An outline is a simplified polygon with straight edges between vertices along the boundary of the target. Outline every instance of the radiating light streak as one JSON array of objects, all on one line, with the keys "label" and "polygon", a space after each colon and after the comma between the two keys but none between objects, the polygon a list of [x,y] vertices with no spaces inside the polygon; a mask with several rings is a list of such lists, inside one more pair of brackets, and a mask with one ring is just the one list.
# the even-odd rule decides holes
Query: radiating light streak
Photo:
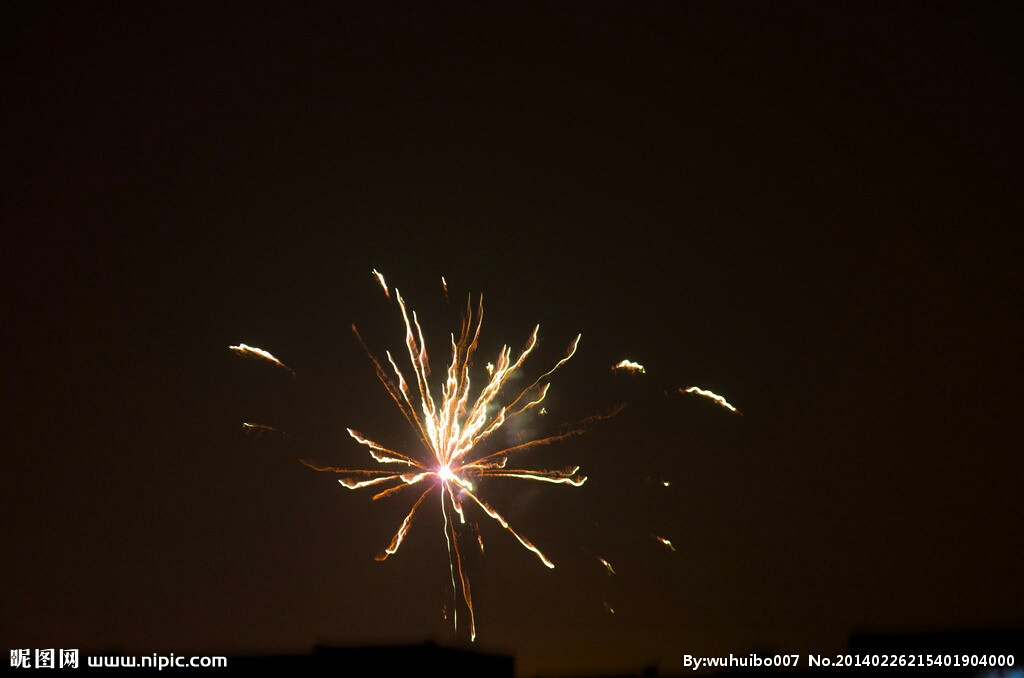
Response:
[{"label": "radiating light streak", "polygon": [[660,543],[667,549],[674,552],[675,549],[671,541],[663,537],[656,535],[652,535],[653,538]]},{"label": "radiating light streak", "polygon": [[[503,389],[537,346],[539,326],[533,329],[526,346],[514,360],[509,345],[503,347],[494,363],[487,363],[487,378],[476,397],[471,397],[470,368],[481,330],[483,308],[482,295],[475,311],[469,297],[459,333],[451,335],[451,357],[438,389],[429,383],[430,365],[418,316],[409,310],[398,288],[394,295],[405,324],[405,344],[414,378],[409,381],[390,352],[385,352],[391,371],[371,352],[353,324],[353,330],[373,364],[384,388],[420,437],[426,459],[399,453],[348,428],[349,436],[368,449],[373,459],[381,465],[396,465],[398,469],[345,469],[302,462],[315,470],[340,474],[339,482],[349,490],[380,485],[386,487],[372,498],[377,499],[400,493],[402,489],[423,483],[427,486],[407,514],[388,547],[377,558],[383,560],[397,552],[413,522],[414,515],[434,489],[438,490],[449,559],[451,583],[456,596],[453,615],[457,629],[460,594],[468,614],[471,640],[476,638],[475,615],[460,548],[458,525],[467,523],[463,500],[468,499],[530,551],[549,569],[555,565],[529,540],[512,527],[503,516],[478,495],[475,478],[500,477],[581,487],[586,480],[577,467],[562,469],[505,468],[510,457],[528,449],[581,434],[594,422],[616,415],[623,406],[605,415],[592,416],[559,434],[530,440],[492,451],[482,444],[504,425],[538,407],[546,397],[550,383],[547,379],[574,355],[581,337],[577,336],[562,359],[507,402],[500,398]],[[389,299],[391,294],[381,273],[373,271]],[[483,552],[483,542],[478,529],[474,528],[477,543]]]},{"label": "radiating light streak", "polygon": [[741,414],[734,406],[727,402],[725,398],[708,390],[705,390],[695,386],[687,388],[680,388],[679,391],[683,393],[692,393],[713,400],[721,406],[737,414]]},{"label": "radiating light streak", "polygon": [[612,367],[612,371],[627,371],[635,373],[645,373],[646,371],[644,366],[636,362],[628,360],[623,360]]},{"label": "radiating light streak", "polygon": [[606,569],[608,575],[610,576],[616,574],[611,564],[606,560],[604,558],[598,557],[598,559],[601,563]]},{"label": "radiating light streak", "polygon": [[261,359],[266,360],[286,370],[295,377],[295,373],[292,369],[268,352],[262,349],[241,343],[235,346],[229,346],[229,349],[239,355],[255,357]]},{"label": "radiating light streak", "polygon": [[390,292],[385,280],[384,276],[375,269],[373,269],[372,274],[376,277],[384,292],[386,296],[390,298]]},{"label": "radiating light streak", "polygon": [[481,533],[480,533],[478,524],[474,523],[473,526],[473,531],[475,535],[481,554],[484,554],[485,551]]}]

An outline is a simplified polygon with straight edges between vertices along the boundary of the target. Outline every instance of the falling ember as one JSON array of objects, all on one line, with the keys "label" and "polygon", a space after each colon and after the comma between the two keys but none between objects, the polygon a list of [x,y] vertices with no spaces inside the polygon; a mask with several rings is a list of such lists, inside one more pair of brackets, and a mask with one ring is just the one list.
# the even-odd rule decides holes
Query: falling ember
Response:
[{"label": "falling ember", "polygon": [[614,615],[615,614],[615,610],[611,607],[611,605],[606,602],[603,604],[605,608],[609,613]]},{"label": "falling ember", "polygon": [[619,363],[618,363],[612,367],[612,371],[626,371],[636,373],[645,373],[646,371],[644,366],[635,362],[627,360],[623,360]]},{"label": "falling ember", "polygon": [[[589,424],[617,413],[593,417],[560,434],[526,441],[493,452],[480,445],[508,422],[537,407],[545,399],[550,383],[547,379],[574,355],[581,337],[577,336],[562,359],[507,403],[498,402],[503,388],[537,346],[539,326],[535,327],[523,351],[513,361],[511,349],[504,345],[495,362],[487,365],[488,378],[474,401],[470,395],[470,369],[480,334],[483,308],[481,296],[475,313],[469,298],[458,338],[452,334],[450,360],[439,396],[428,382],[430,367],[422,332],[416,313],[409,314],[402,296],[396,288],[394,295],[406,326],[405,340],[414,379],[409,383],[390,352],[384,353],[395,377],[391,376],[380,361],[366,346],[354,325],[353,329],[375,367],[380,381],[420,438],[428,458],[420,459],[389,449],[349,428],[350,437],[366,447],[375,461],[388,468],[350,469],[317,466],[304,461],[312,469],[340,474],[339,483],[350,490],[373,486],[379,490],[372,499],[390,497],[413,485],[424,487],[379,560],[383,560],[398,551],[419,509],[436,488],[439,494],[430,501],[439,501],[449,556],[451,583],[457,600],[452,612],[457,629],[459,592],[468,612],[471,639],[475,639],[475,618],[468,580],[463,568],[457,524],[466,524],[466,499],[499,524],[550,569],[555,565],[478,494],[476,478],[503,477],[581,487],[586,480],[577,467],[558,470],[519,468],[509,464],[513,456],[527,449],[559,441],[583,433]],[[390,298],[382,274],[372,271]],[[482,539],[477,531],[477,543],[483,549]]]},{"label": "falling ember", "polygon": [[692,393],[713,400],[721,406],[737,414],[741,414],[734,406],[727,402],[725,398],[710,391],[694,386],[687,388],[681,388],[678,390],[682,393]]},{"label": "falling ember", "polygon": [[267,351],[241,343],[235,346],[229,346],[230,350],[241,356],[251,356],[268,361],[286,370],[295,377],[295,372],[290,368]]},{"label": "falling ember", "polygon": [[663,537],[656,535],[652,535],[654,539],[663,545],[667,549],[674,552],[675,549],[671,541]]},{"label": "falling ember", "polygon": [[381,286],[386,296],[390,298],[390,292],[383,275],[375,269],[371,272],[377,279]]},{"label": "falling ember", "polygon": [[598,559],[601,563],[606,569],[608,575],[610,576],[616,574],[612,566],[608,561],[603,558],[598,557]]}]

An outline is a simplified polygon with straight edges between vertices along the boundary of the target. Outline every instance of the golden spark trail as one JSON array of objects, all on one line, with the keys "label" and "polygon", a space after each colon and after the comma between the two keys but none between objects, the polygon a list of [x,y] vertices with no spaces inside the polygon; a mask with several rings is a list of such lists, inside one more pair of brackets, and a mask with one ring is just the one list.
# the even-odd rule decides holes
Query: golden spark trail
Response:
[{"label": "golden spark trail", "polygon": [[375,276],[382,287],[386,296],[390,297],[390,293],[388,287],[386,283],[383,275],[374,269],[371,273]]},{"label": "golden spark trail", "polygon": [[295,377],[295,372],[290,368],[267,351],[241,343],[235,346],[229,346],[230,350],[241,356],[251,356],[268,361],[286,370]]},{"label": "golden spark trail", "polygon": [[612,371],[627,371],[637,373],[645,373],[646,371],[645,367],[638,363],[628,360],[623,360],[612,367]]},{"label": "golden spark trail", "polygon": [[684,389],[680,387],[679,391],[683,393],[692,393],[713,400],[721,406],[737,414],[742,414],[734,406],[727,402],[725,398],[710,391],[695,386]]},{"label": "golden spark trail", "polygon": [[[524,442],[495,451],[481,444],[507,423],[538,407],[545,399],[550,383],[547,379],[574,355],[581,337],[577,336],[562,359],[505,404],[498,402],[503,389],[537,346],[539,326],[534,328],[524,349],[513,360],[511,348],[505,344],[494,363],[487,363],[487,377],[476,398],[471,397],[470,367],[478,345],[483,313],[482,295],[475,311],[469,297],[458,335],[451,334],[451,358],[440,384],[439,400],[429,382],[430,364],[418,316],[410,311],[397,288],[393,292],[405,325],[405,344],[414,378],[410,381],[389,351],[385,353],[390,370],[370,351],[353,324],[353,330],[376,369],[378,378],[424,444],[425,460],[391,450],[350,428],[347,433],[358,443],[368,448],[372,458],[381,465],[398,465],[399,469],[347,469],[302,462],[315,470],[340,474],[339,483],[350,490],[379,485],[385,489],[373,496],[374,500],[394,495],[404,488],[423,483],[427,486],[407,514],[379,561],[397,552],[412,525],[417,511],[434,488],[439,492],[455,602],[453,612],[457,629],[459,593],[468,612],[471,639],[475,639],[475,617],[468,579],[463,569],[458,526],[467,522],[463,502],[466,497],[551,569],[555,565],[532,543],[512,527],[505,518],[479,496],[473,478],[502,477],[580,487],[586,480],[577,467],[559,470],[506,468],[509,457],[523,450],[581,434],[594,422],[616,415],[621,407],[608,414],[590,417],[562,433]],[[388,298],[393,298],[382,274],[372,271]],[[482,553],[484,544],[478,530],[475,536]],[[447,296],[447,283],[441,280]]]}]

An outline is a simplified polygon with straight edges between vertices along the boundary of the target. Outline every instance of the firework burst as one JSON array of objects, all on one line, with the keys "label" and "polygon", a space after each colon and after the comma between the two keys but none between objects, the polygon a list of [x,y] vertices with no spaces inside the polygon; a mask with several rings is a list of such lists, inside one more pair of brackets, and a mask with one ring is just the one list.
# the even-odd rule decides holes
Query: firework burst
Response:
[{"label": "firework burst", "polygon": [[[398,551],[421,508],[437,501],[441,512],[454,598],[453,614],[456,630],[460,606],[468,613],[470,637],[476,639],[475,616],[460,540],[470,540],[483,554],[484,546],[479,527],[474,521],[464,530],[468,510],[479,510],[491,518],[550,569],[555,566],[542,551],[518,531],[479,494],[478,478],[506,478],[581,487],[586,481],[578,466],[560,469],[524,468],[513,460],[525,450],[585,433],[594,422],[616,416],[626,405],[566,427],[554,435],[531,439],[506,447],[493,444],[494,434],[508,423],[530,412],[546,414],[542,405],[550,385],[549,377],[575,355],[581,336],[572,341],[563,358],[524,389],[507,394],[504,389],[538,344],[539,325],[535,327],[521,352],[515,358],[508,344],[503,347],[494,362],[486,363],[486,376],[478,392],[472,393],[470,374],[481,331],[483,308],[482,294],[475,307],[468,296],[458,335],[451,334],[451,357],[442,381],[432,387],[430,363],[418,317],[408,309],[398,288],[389,288],[383,275],[374,269],[373,274],[388,299],[398,304],[405,327],[405,340],[412,380],[388,351],[384,362],[370,351],[354,324],[351,328],[370,359],[382,384],[421,440],[422,450],[409,454],[393,450],[351,428],[346,430],[355,441],[367,448],[376,468],[341,468],[300,461],[314,470],[339,474],[339,483],[347,489],[375,488],[374,500],[395,496],[414,486],[420,491],[411,495],[412,504],[387,547],[377,557],[381,562]],[[294,375],[294,371],[268,351],[244,344],[229,347],[236,355],[263,360]],[[677,391],[706,398],[736,414],[740,412],[721,395],[695,386]],[[644,365],[624,359],[612,367],[612,371],[645,375]],[[254,435],[275,434],[288,436],[269,425],[244,423],[245,432]],[[673,543],[662,535],[649,535],[668,551],[676,551]],[[597,557],[609,576],[616,574],[610,562]],[[443,295],[448,299],[447,282],[442,278]],[[658,484],[668,487],[670,482],[662,479]],[[609,614],[615,610],[606,602]]]},{"label": "firework burst", "polygon": [[350,428],[348,434],[367,449],[380,468],[346,469],[303,462],[312,469],[340,474],[339,482],[348,489],[377,488],[374,500],[392,496],[410,487],[423,487],[386,549],[376,559],[383,560],[398,551],[421,507],[428,504],[428,496],[440,504],[450,565],[451,582],[456,598],[454,625],[456,629],[459,594],[468,613],[470,636],[475,639],[475,620],[469,582],[463,567],[458,525],[466,523],[466,505],[475,505],[519,541],[549,569],[555,566],[546,556],[479,495],[476,480],[485,477],[508,478],[581,487],[586,480],[577,467],[562,469],[530,469],[517,467],[511,459],[527,449],[582,434],[589,424],[618,412],[590,418],[561,433],[494,450],[481,444],[505,425],[540,405],[548,392],[550,376],[574,355],[581,337],[577,336],[561,360],[512,398],[503,398],[503,389],[537,345],[539,325],[535,327],[524,349],[514,360],[510,347],[504,345],[495,362],[487,365],[488,378],[474,398],[471,394],[470,370],[480,335],[483,311],[482,295],[475,310],[469,297],[458,337],[451,335],[451,357],[439,394],[429,384],[430,364],[416,312],[410,313],[398,289],[389,290],[381,273],[373,272],[387,295],[397,300],[406,329],[405,341],[413,377],[407,378],[390,352],[384,353],[394,376],[368,348],[354,325],[353,330],[371,360],[382,384],[420,438],[425,452],[415,456],[392,450]]}]

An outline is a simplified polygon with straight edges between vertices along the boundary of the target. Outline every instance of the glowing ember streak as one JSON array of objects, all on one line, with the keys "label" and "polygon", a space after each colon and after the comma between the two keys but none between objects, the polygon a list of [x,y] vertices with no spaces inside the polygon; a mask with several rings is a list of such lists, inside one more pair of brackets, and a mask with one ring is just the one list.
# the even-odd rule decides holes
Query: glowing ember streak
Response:
[{"label": "glowing ember streak", "polygon": [[654,539],[663,545],[669,550],[674,552],[675,549],[671,541],[667,539],[657,535],[652,535]]},{"label": "glowing ember streak", "polygon": [[256,357],[270,362],[286,370],[295,377],[295,372],[290,368],[267,351],[256,347],[252,347],[243,343],[236,346],[229,346],[229,349],[239,355]]},{"label": "glowing ember streak", "polygon": [[476,537],[479,547],[481,554],[484,554],[484,546],[481,533],[480,533],[478,524],[474,523],[473,526],[473,531]]},{"label": "glowing ember streak", "polygon": [[598,559],[606,569],[608,575],[610,576],[616,574],[612,566],[608,561],[603,558],[598,557]]},{"label": "glowing ember streak", "polygon": [[383,290],[386,296],[390,298],[390,292],[383,275],[374,269],[372,273],[377,279]]},{"label": "glowing ember streak", "polygon": [[[505,468],[510,456],[529,448],[561,440],[583,433],[592,422],[614,416],[622,407],[609,414],[591,417],[565,432],[489,452],[480,444],[508,422],[539,406],[545,398],[550,384],[547,379],[574,355],[580,339],[578,335],[563,358],[505,405],[497,402],[502,390],[537,345],[539,327],[535,327],[524,349],[514,361],[510,347],[504,345],[495,362],[487,364],[488,378],[474,401],[470,397],[470,367],[478,342],[482,319],[482,296],[475,313],[469,298],[458,338],[452,333],[450,361],[438,394],[429,384],[430,365],[417,315],[409,312],[399,290],[394,291],[406,328],[405,343],[415,379],[408,381],[390,353],[385,354],[395,377],[391,376],[380,360],[369,351],[354,325],[353,330],[369,356],[385,389],[416,431],[429,457],[423,461],[389,449],[349,428],[350,437],[368,448],[373,459],[383,465],[399,465],[399,469],[346,469],[316,466],[304,461],[312,469],[342,474],[339,482],[349,490],[381,485],[388,486],[372,498],[377,499],[396,494],[406,487],[423,483],[428,485],[407,514],[391,542],[378,559],[382,560],[397,552],[412,523],[417,510],[433,490],[438,488],[456,606],[453,610],[456,627],[458,622],[458,597],[460,593],[468,611],[471,638],[475,639],[475,620],[469,584],[463,568],[456,524],[466,524],[463,502],[467,498],[511,534],[549,569],[555,565],[533,544],[509,525],[507,520],[478,495],[474,478],[499,477],[581,486],[586,480],[577,467],[560,470]],[[386,295],[391,297],[382,275],[373,270]],[[478,530],[473,528],[482,552],[483,543]]]},{"label": "glowing ember streak", "polygon": [[635,373],[645,373],[646,371],[644,366],[635,362],[627,360],[623,360],[612,367],[612,371],[627,371]]},{"label": "glowing ember streak", "polygon": [[610,614],[615,614],[615,611],[607,602],[603,603],[603,604]]},{"label": "glowing ember streak", "polygon": [[679,391],[683,393],[692,393],[710,399],[714,401],[723,407],[737,414],[742,414],[733,406],[727,402],[725,398],[710,391],[695,386],[684,389],[680,387]]}]

